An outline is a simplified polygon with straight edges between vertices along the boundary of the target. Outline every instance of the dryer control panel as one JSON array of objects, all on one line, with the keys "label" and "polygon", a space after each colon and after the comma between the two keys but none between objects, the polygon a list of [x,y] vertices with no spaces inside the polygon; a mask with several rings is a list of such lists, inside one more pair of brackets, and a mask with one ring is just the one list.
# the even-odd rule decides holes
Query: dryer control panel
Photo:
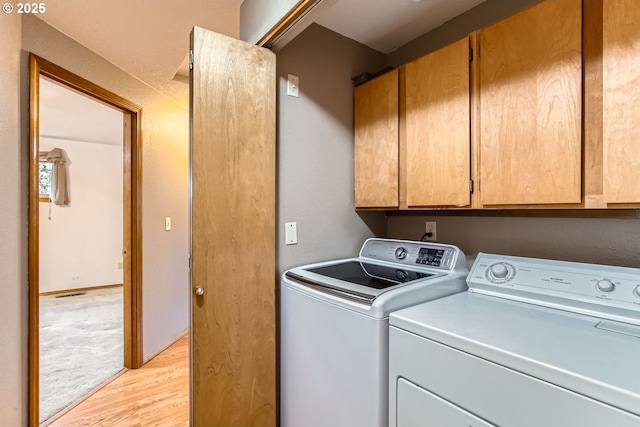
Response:
[{"label": "dryer control panel", "polygon": [[544,305],[640,324],[640,269],[562,261],[479,253],[467,278],[467,283],[471,291]]}]

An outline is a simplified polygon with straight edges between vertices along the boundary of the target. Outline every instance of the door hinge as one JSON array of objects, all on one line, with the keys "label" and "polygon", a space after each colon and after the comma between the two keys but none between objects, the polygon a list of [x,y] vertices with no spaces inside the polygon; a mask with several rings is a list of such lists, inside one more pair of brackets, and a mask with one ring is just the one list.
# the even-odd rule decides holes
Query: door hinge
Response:
[{"label": "door hinge", "polygon": [[192,262],[191,255],[189,252],[188,257],[188,271],[190,272],[192,268]]},{"label": "door hinge", "polygon": [[474,57],[473,55],[474,51],[473,53],[473,48],[470,47],[469,50],[469,62],[472,62]]},{"label": "door hinge", "polygon": [[470,180],[469,185],[469,190],[472,195],[474,191],[474,181],[472,180]]},{"label": "door hinge", "polygon": [[189,69],[192,70],[193,70],[194,60],[193,50],[190,50],[189,55]]}]

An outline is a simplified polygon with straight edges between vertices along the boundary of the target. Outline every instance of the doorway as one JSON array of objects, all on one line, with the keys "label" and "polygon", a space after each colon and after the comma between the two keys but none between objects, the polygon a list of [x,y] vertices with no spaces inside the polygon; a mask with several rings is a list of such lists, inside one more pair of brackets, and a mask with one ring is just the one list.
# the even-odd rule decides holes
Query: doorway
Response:
[{"label": "doorway", "polygon": [[[122,260],[123,220],[123,112],[41,76],[39,83],[40,216],[39,221],[39,372],[39,407],[41,424],[63,411],[123,370],[123,264]],[[64,169],[64,182],[54,179],[54,165]]]},{"label": "doorway", "polygon": [[123,330],[124,334],[123,353],[124,367],[129,368],[139,368],[142,364],[142,311],[141,288],[142,281],[141,248],[142,235],[141,220],[141,149],[140,138],[141,108],[125,99],[98,86],[31,53],[29,57],[30,75],[29,161],[29,214],[28,223],[29,231],[28,252],[29,288],[29,426],[39,426],[40,410],[39,405],[40,387],[39,383],[40,369],[39,357],[40,347],[40,206],[40,108],[40,79],[44,77],[71,90],[88,96],[92,99],[120,111],[122,115],[123,142],[122,149],[122,259]]}]

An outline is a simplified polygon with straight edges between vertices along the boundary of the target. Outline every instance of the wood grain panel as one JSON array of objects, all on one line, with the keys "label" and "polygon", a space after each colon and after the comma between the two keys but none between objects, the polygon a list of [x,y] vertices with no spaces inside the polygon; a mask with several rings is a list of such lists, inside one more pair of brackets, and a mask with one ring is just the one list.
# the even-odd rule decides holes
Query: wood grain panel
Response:
[{"label": "wood grain panel", "polygon": [[406,135],[406,65],[403,65],[398,68],[399,74],[399,147],[399,181],[398,185],[399,189],[398,199],[399,205],[399,209],[404,210],[409,209],[407,205],[406,172],[407,167],[406,144],[407,140]]},{"label": "wood grain panel", "polygon": [[584,202],[585,208],[606,208],[603,198],[603,111],[602,106],[603,80],[602,51],[603,35],[602,31],[603,25],[603,0],[585,0],[583,4],[583,46],[584,88],[584,117],[583,121],[584,143],[584,159],[583,182]]},{"label": "wood grain panel", "polygon": [[640,203],[640,127],[640,2],[625,0],[605,0],[604,4],[603,17],[603,149],[604,171],[604,197],[606,203]]},{"label": "wood grain panel", "polygon": [[195,427],[215,426],[266,427],[276,425],[275,296],[275,104],[276,96],[275,55],[266,49],[195,27],[192,34],[194,62],[191,78],[191,110],[192,262],[191,287],[202,287],[205,295],[192,297],[192,420]]},{"label": "wood grain panel", "polygon": [[36,55],[29,54],[29,141],[28,154],[29,158],[28,207],[28,246],[29,320],[28,346],[29,360],[28,413],[28,419],[29,427],[36,427],[39,423],[39,172],[39,122],[40,66]]},{"label": "wood grain panel", "polygon": [[470,205],[470,101],[469,40],[467,37],[406,65],[406,179],[407,203],[408,207],[445,205],[464,206]]},{"label": "wood grain panel", "polygon": [[582,59],[581,55],[582,37],[581,27],[582,17],[580,0],[544,1],[496,24],[480,30],[481,150],[481,198],[484,205],[581,203],[581,119]]},{"label": "wood grain panel", "polygon": [[476,209],[481,208],[481,201],[479,195],[480,174],[479,170],[480,162],[480,131],[481,127],[480,110],[480,98],[478,57],[479,53],[478,31],[469,34],[470,44],[473,50],[473,60],[470,66],[470,104],[471,150],[471,178],[473,182],[473,191],[471,195],[471,208]]},{"label": "wood grain panel", "polygon": [[398,70],[393,70],[381,76],[354,89],[354,121],[355,135],[354,139],[355,203],[355,208],[372,207],[394,208],[398,205]]}]

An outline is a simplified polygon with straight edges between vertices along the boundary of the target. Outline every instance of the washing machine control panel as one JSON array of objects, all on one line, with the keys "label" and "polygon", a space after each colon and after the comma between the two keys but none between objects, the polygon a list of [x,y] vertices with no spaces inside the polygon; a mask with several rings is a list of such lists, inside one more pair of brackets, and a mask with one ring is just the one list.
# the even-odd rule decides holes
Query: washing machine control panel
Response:
[{"label": "washing machine control panel", "polygon": [[437,243],[373,238],[366,241],[361,250],[360,257],[374,261],[380,261],[414,267],[422,267],[432,269],[448,270],[461,269],[466,269],[466,258],[461,250],[455,246]]},{"label": "washing machine control panel", "polygon": [[539,259],[480,253],[476,259],[467,279],[467,284],[472,292],[486,293],[521,300],[557,306],[586,307],[600,311],[629,314],[640,321],[640,269],[552,260]]}]

